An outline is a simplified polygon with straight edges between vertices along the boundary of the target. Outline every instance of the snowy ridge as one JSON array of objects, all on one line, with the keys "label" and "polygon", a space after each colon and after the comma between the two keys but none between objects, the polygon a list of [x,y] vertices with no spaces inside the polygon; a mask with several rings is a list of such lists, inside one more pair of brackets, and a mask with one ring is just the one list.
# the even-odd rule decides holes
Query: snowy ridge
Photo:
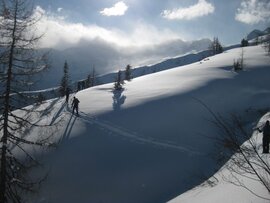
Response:
[{"label": "snowy ridge", "polygon": [[[126,64],[131,64],[133,66],[143,66],[146,64],[152,63],[166,57],[172,57],[176,55],[183,54],[196,50],[198,52],[207,49],[211,41],[208,39],[202,39],[189,42],[185,42],[181,40],[173,40],[165,43],[144,47],[143,49],[132,46],[124,48],[118,47],[113,44],[108,43],[103,40],[97,39],[90,40],[82,39],[81,41],[69,48],[62,50],[50,50],[50,54],[52,66],[43,76],[40,84],[35,88],[43,89],[58,85],[62,75],[62,68],[66,59],[70,67],[70,73],[72,81],[77,81],[87,77],[88,74],[92,72],[93,65],[98,73],[103,75],[116,70],[119,68],[125,68]],[[41,50],[43,53],[49,50],[42,50]]]},{"label": "snowy ridge", "polygon": [[247,40],[254,40],[255,38],[270,34],[270,28],[266,28],[264,31],[258,30],[254,30],[247,35]]}]

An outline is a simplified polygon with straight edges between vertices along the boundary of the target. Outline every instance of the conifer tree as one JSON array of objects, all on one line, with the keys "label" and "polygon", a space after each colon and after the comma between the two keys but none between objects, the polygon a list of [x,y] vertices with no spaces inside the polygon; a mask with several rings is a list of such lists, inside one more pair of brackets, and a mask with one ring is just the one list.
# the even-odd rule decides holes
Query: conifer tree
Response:
[{"label": "conifer tree", "polygon": [[63,69],[64,74],[63,75],[61,82],[60,88],[60,92],[61,96],[64,96],[66,92],[70,87],[69,69],[67,61],[65,61]]},{"label": "conifer tree", "polygon": [[131,65],[128,64],[126,67],[125,72],[125,80],[130,81],[131,81],[132,77],[132,72]]},{"label": "conifer tree", "polygon": [[248,40],[244,39],[242,39],[241,43],[241,47],[245,47],[250,45],[249,44]]},{"label": "conifer tree", "polygon": [[264,45],[267,53],[268,53],[269,56],[270,54],[270,36],[267,36],[266,39],[265,45]]},{"label": "conifer tree", "polygon": [[270,42],[269,40],[266,44],[266,49],[269,56],[270,54]]},{"label": "conifer tree", "polygon": [[95,67],[94,68],[93,66],[92,73],[90,73],[87,77],[86,81],[86,85],[87,87],[91,87],[95,86],[96,82],[96,74]]},{"label": "conifer tree", "polygon": [[223,48],[219,41],[220,40],[216,37],[214,37],[213,41],[210,46],[209,48],[212,52],[213,55],[215,55],[223,52]]},{"label": "conifer tree", "polygon": [[124,80],[122,78],[122,74],[120,70],[119,70],[117,74],[117,75],[114,85],[114,89],[117,90],[122,90],[123,88]]}]

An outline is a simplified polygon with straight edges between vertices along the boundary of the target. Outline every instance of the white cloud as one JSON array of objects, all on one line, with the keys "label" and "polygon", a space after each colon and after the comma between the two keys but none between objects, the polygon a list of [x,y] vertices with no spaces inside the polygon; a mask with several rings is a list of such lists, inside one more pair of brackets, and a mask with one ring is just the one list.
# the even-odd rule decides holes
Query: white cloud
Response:
[{"label": "white cloud", "polygon": [[135,23],[133,31],[126,32],[122,30],[110,28],[110,29],[99,26],[94,24],[90,25],[85,25],[81,23],[75,23],[67,22],[66,18],[64,18],[60,15],[57,15],[52,13],[48,13],[40,7],[36,8],[36,12],[43,13],[41,20],[37,23],[37,29],[40,34],[43,33],[45,34],[40,43],[40,47],[47,48],[55,48],[62,49],[70,47],[77,44],[82,40],[93,40],[97,38],[109,43],[112,43],[120,47],[126,47],[131,46],[142,47],[165,42],[171,40],[180,38],[179,33],[175,33],[168,29],[159,29],[152,25],[149,25],[143,22],[139,22]]},{"label": "white cloud", "polygon": [[235,17],[236,20],[247,24],[256,24],[260,22],[262,22],[269,21],[270,13],[270,1],[268,0],[244,0],[244,2],[243,0],[239,9],[238,7]]},{"label": "white cloud", "polygon": [[64,9],[62,8],[58,8],[57,11],[60,12]]},{"label": "white cloud", "polygon": [[34,17],[39,18],[46,14],[45,10],[41,7],[39,6],[37,6],[34,10],[33,12],[35,13],[33,13]]},{"label": "white cloud", "polygon": [[108,16],[120,16],[124,15],[128,8],[128,6],[122,1],[117,3],[112,7],[110,8],[106,8],[99,12],[103,15]]},{"label": "white cloud", "polygon": [[189,20],[207,15],[214,12],[215,8],[211,3],[209,3],[205,0],[199,0],[197,4],[191,6],[186,8],[180,8],[172,10],[165,10],[162,12],[162,16],[167,19],[172,20]]}]

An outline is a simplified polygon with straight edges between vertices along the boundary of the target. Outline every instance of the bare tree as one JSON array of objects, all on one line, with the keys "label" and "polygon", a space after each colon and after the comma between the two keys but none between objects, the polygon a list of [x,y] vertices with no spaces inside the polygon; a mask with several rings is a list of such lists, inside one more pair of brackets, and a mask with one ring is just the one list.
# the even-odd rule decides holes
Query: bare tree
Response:
[{"label": "bare tree", "polygon": [[211,110],[208,106],[201,101],[196,99],[198,101],[206,108],[213,118],[212,122],[219,130],[219,134],[211,139],[215,139],[218,149],[221,153],[215,153],[215,158],[224,165],[225,161],[229,160],[224,167],[230,172],[231,176],[224,176],[225,180],[235,185],[240,186],[246,189],[253,194],[263,199],[270,200],[270,197],[264,197],[257,194],[254,188],[250,188],[249,185],[245,184],[240,177],[242,177],[256,181],[260,183],[266,190],[270,195],[270,163],[268,159],[263,154],[259,152],[258,137],[252,136],[252,132],[257,128],[248,128],[245,124],[244,120],[239,116],[235,114],[231,114],[231,117],[227,119]]},{"label": "bare tree", "polygon": [[233,67],[234,71],[240,71],[244,69],[244,48],[242,47],[241,49],[240,58],[239,58],[236,60],[234,60]]},{"label": "bare tree", "polygon": [[[19,109],[18,102],[27,104],[27,100],[37,99],[29,95],[26,95],[23,91],[28,89],[28,86],[34,84],[28,80],[30,76],[38,73],[47,68],[45,57],[44,55],[39,55],[34,47],[41,37],[35,35],[35,25],[39,18],[37,15],[33,15],[33,8],[28,0],[2,0],[0,10],[0,101],[1,105],[0,110],[1,114],[0,119],[0,193],[0,203],[14,202],[18,203],[23,201],[22,194],[28,191],[34,191],[36,184],[40,181],[35,182],[31,180],[27,174],[30,168],[38,163],[25,148],[26,145],[34,145],[43,146],[47,144],[43,137],[34,141],[28,140],[25,136],[26,131],[35,126],[40,126],[31,117],[31,113],[35,112],[38,113],[37,109],[26,107],[20,108],[20,113],[13,109]],[[19,158],[14,149],[22,151],[26,158]]]}]

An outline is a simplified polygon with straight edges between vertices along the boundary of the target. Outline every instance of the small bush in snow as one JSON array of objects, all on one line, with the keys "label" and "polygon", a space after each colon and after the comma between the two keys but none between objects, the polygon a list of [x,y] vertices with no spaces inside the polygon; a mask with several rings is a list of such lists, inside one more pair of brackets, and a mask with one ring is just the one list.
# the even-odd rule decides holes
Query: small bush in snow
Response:
[{"label": "small bush in snow", "polygon": [[235,71],[239,71],[243,70],[243,68],[239,59],[235,61],[234,60],[233,67],[234,72]]},{"label": "small bush in snow", "polygon": [[233,70],[235,71],[239,71],[243,70],[244,66],[244,50],[242,47],[241,51],[240,56],[241,57],[236,60],[234,60],[233,66]]},{"label": "small bush in snow", "polygon": [[45,94],[44,96],[41,92],[40,92],[39,91],[37,98],[37,103],[39,104],[44,103],[42,102],[46,100]]}]

